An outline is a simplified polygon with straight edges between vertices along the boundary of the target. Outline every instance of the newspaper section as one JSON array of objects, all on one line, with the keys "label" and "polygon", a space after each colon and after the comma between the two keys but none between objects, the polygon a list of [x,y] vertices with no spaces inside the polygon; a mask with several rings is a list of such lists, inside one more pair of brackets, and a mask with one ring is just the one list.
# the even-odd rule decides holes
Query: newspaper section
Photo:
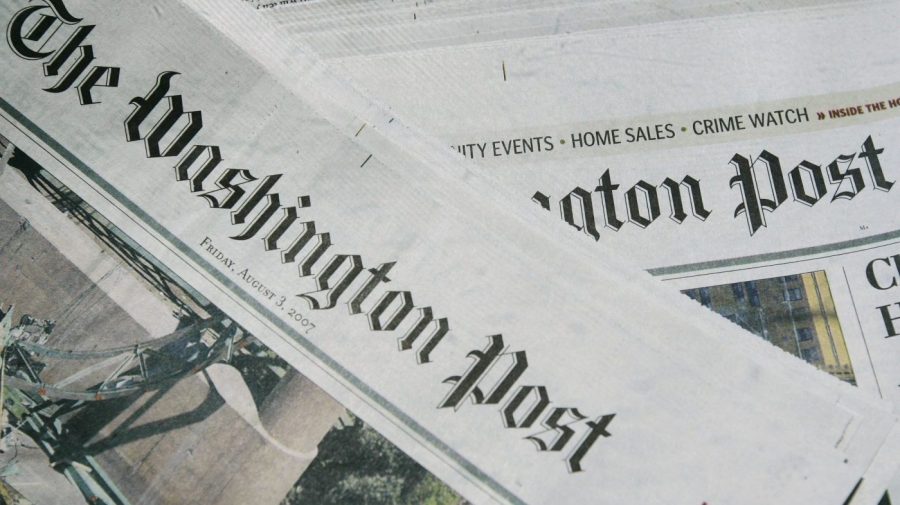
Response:
[{"label": "newspaper section", "polygon": [[[755,503],[772,499],[841,504],[869,478],[895,418],[860,392],[801,365],[632,271],[632,266],[552,222],[544,213],[559,205],[561,219],[590,236],[590,191],[574,191],[548,205],[568,177],[517,180],[510,195],[541,182],[533,204],[497,196],[505,180],[488,167],[471,169],[451,153],[398,137],[423,138],[338,82],[308,52],[286,57],[293,48],[258,34],[259,26],[208,4],[167,2],[153,8],[51,2],[5,6],[3,16],[19,37],[2,56],[11,76],[4,92],[3,115],[10,138],[205,297],[447,481],[477,501],[548,502],[611,499],[649,503]],[[791,253],[808,263],[796,271],[759,251],[745,261],[710,268],[709,259],[733,261],[732,251],[723,247],[719,258],[686,255],[684,250],[655,252],[674,262],[638,263],[713,309],[732,305],[732,321],[833,372],[847,383],[876,382],[875,359],[870,376],[857,364],[858,341],[847,327],[846,298],[868,303],[847,274],[842,285],[826,252],[864,250],[860,240]],[[868,173],[856,166],[837,170],[850,186],[831,180],[857,204],[864,189],[891,198],[890,154],[877,132],[855,143],[849,164],[868,162]],[[686,173],[669,190],[672,220],[716,226],[725,195],[709,197]],[[751,201],[795,219],[799,212],[787,206],[807,196],[809,209],[827,201],[820,166],[810,163],[788,174],[780,189],[793,191],[794,202],[777,192]],[[643,183],[625,192],[621,223],[649,232],[662,211],[654,208],[655,184]],[[300,281],[268,261],[293,223],[306,228],[294,251],[282,250],[282,264],[300,258]],[[485,415],[507,414],[501,426],[515,430],[540,422],[545,431],[498,436]],[[889,253],[870,268],[881,290],[891,289]],[[642,436],[623,441],[614,428],[622,411]],[[772,160],[763,168],[750,156],[745,168],[748,191],[757,170],[775,177]],[[836,139],[822,135],[805,146],[816,154],[836,148]],[[372,345],[373,335],[396,330],[400,347]],[[560,469],[515,463],[552,453]],[[701,147],[704,157],[735,150],[735,143]],[[208,207],[232,209],[230,224],[209,217]],[[767,276],[737,274],[739,265],[763,264]],[[332,309],[355,290],[349,316]],[[874,220],[884,200],[860,208]],[[714,175],[698,170],[694,180],[713,185]],[[468,336],[501,330],[480,344]],[[547,401],[546,389],[562,398],[561,408]],[[522,448],[521,436],[528,436],[539,450]],[[238,167],[213,175],[223,160]],[[163,41],[155,51],[145,50],[145,40]],[[434,393],[453,414],[434,408]],[[679,244],[673,237],[654,237],[654,243]],[[205,201],[185,198],[184,184]],[[727,480],[737,471],[746,477],[742,484]],[[605,477],[588,475],[587,461]],[[687,445],[697,449],[692,456],[676,449]],[[330,257],[332,240],[344,253]],[[410,353],[421,367],[401,361]],[[610,398],[623,406],[607,412]],[[219,176],[216,190],[203,183]],[[648,156],[674,157],[675,150]],[[297,205],[281,200],[297,194]],[[798,348],[790,348],[788,326]],[[124,19],[147,20],[136,27]]]},{"label": "newspaper section", "polygon": [[0,215],[5,239],[0,274],[5,289],[1,318],[7,331],[5,375],[7,422],[16,428],[4,435],[4,482],[28,496],[12,502],[69,505],[76,503],[183,503],[208,504],[278,503],[294,490],[299,475],[315,471],[316,446],[349,421],[343,408],[151,256],[18,148],[0,179]]},{"label": "newspaper section", "polygon": [[[900,235],[895,214],[885,212],[899,197],[894,189],[900,157],[890,145],[900,127],[900,86],[892,82],[900,70],[887,56],[899,41],[895,29],[879,20],[896,15],[896,5],[874,4],[861,9],[859,5],[707,21],[700,36],[680,25],[655,29],[660,35],[654,46],[631,50],[659,54],[663,45],[675,45],[685,61],[698,60],[707,48],[703,39],[715,39],[722,52],[735,54],[749,32],[760,45],[742,50],[742,58],[775,54],[783,58],[768,65],[808,77],[797,86],[843,90],[827,94],[800,96],[790,83],[763,89],[769,100],[745,105],[724,104],[736,97],[760,93],[758,83],[778,76],[762,67],[755,78],[734,80],[731,69],[718,67],[657,69],[653,82],[627,94],[646,97],[643,103],[654,114],[608,119],[584,108],[592,102],[564,98],[580,91],[572,82],[603,78],[602,71],[627,54],[578,66],[563,62],[553,66],[555,39],[443,50],[441,58],[428,58],[428,51],[342,59],[330,62],[390,106],[396,114],[453,142],[451,149],[481,165],[536,212],[546,212],[603,247],[625,251],[650,271],[708,306],[713,305],[699,275],[752,270],[765,273],[764,268],[816,260],[787,284],[783,278],[779,304],[791,306],[816,278],[812,273],[830,267],[828,278],[844,287],[836,305],[827,294],[815,306],[841,307],[856,315],[852,291],[857,292],[859,312],[853,355],[866,366],[859,379],[867,389],[880,390],[859,331],[860,324],[878,344],[884,382],[900,384],[891,338],[897,335],[898,308],[890,298],[898,271],[891,247]],[[790,344],[778,345],[852,383],[844,344],[803,344],[817,339],[807,332],[818,324],[808,320]],[[509,87],[496,86],[499,75],[478,79],[457,72],[519,50],[528,65]],[[765,43],[799,45],[816,33],[835,33],[839,25],[855,27],[834,44],[843,50],[805,61],[790,51],[778,53]],[[690,112],[662,113],[670,89],[684,90],[695,81],[723,91],[688,100],[723,105]],[[623,49],[647,32],[643,27],[633,33],[588,35],[566,41],[569,46]],[[722,309],[730,319],[762,336],[768,334],[758,320],[753,327],[737,306]],[[734,301],[760,308],[756,288],[733,286]],[[884,85],[855,90],[853,77],[869,68],[867,83]],[[654,63],[633,63],[627,74],[648,75]],[[516,109],[511,105],[539,92],[549,96]],[[614,94],[600,106],[634,103]],[[519,111],[518,119],[492,113],[494,108]],[[460,80],[467,82],[466,96],[452,94]],[[669,83],[655,95],[648,91],[659,82]],[[395,81],[403,76],[419,81],[419,86]],[[892,387],[887,394],[898,404],[900,391]],[[821,68],[826,58],[833,66]],[[587,121],[593,113],[602,119]]]},{"label": "newspaper section", "polygon": [[[657,277],[744,328],[818,368],[900,405],[900,372],[897,340],[900,308],[898,304],[897,218],[886,210],[895,205],[898,155],[890,148],[899,128],[900,88],[895,82],[900,72],[888,55],[898,42],[889,20],[897,15],[895,4],[869,3],[706,20],[700,33],[687,24],[573,36],[564,41],[525,39],[480,46],[471,40],[452,49],[413,49],[380,55],[354,56],[346,44],[321,44],[332,65],[392,108],[397,115],[449,141],[460,155],[484,166],[507,188],[603,247],[626,251]],[[828,44],[840,49],[809,54],[802,49],[818,33],[834,33]],[[597,88],[577,85],[587,81],[619,90],[598,100],[585,99]],[[732,62],[713,58],[716,67],[692,64],[709,57],[710,51],[741,56]],[[684,66],[662,65],[667,45]],[[748,62],[757,61],[753,76],[736,79]],[[291,28],[297,22],[279,12],[274,20]],[[648,109],[644,116],[632,116],[635,102]],[[700,85],[704,93],[683,95],[693,85]],[[661,55],[649,62],[639,61],[643,54]],[[407,46],[419,41],[411,31]],[[580,56],[598,54],[590,63]],[[693,102],[704,106],[687,113]],[[500,61],[500,72],[488,70]],[[648,44],[648,31],[658,38]]]}]

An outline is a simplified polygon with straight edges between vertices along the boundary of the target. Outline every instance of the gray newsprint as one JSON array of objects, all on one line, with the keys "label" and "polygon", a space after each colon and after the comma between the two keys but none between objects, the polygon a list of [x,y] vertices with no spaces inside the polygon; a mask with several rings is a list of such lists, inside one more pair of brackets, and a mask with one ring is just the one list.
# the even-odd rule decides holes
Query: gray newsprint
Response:
[{"label": "gray newsprint", "polygon": [[[545,213],[598,247],[624,251],[655,276],[742,327],[820,369],[900,406],[900,329],[898,239],[900,224],[895,212],[898,157],[894,147],[900,124],[900,70],[891,54],[900,41],[889,19],[898,16],[897,3],[873,2],[814,6],[786,11],[754,1],[738,16],[725,1],[719,10],[685,23],[674,15],[652,28],[618,23],[616,16],[586,20],[592,6],[570,6],[582,13],[578,21],[561,16],[568,36],[536,38],[513,30],[519,21],[499,14],[507,30],[502,39],[486,39],[437,20],[425,31],[410,21],[378,34],[383,20],[370,23],[367,46],[338,37],[339,30],[310,32],[312,9],[287,6],[264,11],[289,37],[312,46],[327,59],[332,69],[384,103],[403,120],[446,141],[462,157],[485,168],[498,182],[499,189],[516,195],[526,212]],[[855,498],[862,501],[884,497],[883,491],[864,484]],[[457,36],[439,47],[431,46],[439,25]],[[521,23],[546,35],[559,26]],[[830,33],[827,51],[819,51],[822,33]],[[893,478],[894,495],[900,495],[900,478]],[[391,24],[403,13],[394,11]]]},{"label": "gray newsprint", "polygon": [[[501,170],[463,159],[421,126],[385,109],[382,92],[361,93],[332,66],[245,6],[198,1],[124,2],[39,0],[7,2],[0,10],[8,41],[2,52],[0,204],[4,405],[4,500],[24,500],[33,491],[36,503],[293,503],[644,503],[648,504],[877,503],[896,467],[896,413],[890,392],[870,387],[892,380],[889,366],[859,359],[860,345],[873,349],[874,310],[891,326],[892,253],[882,241],[890,220],[875,221],[892,199],[894,152],[868,122],[812,133],[803,150],[780,137],[766,138],[766,155],[734,161],[731,187],[743,195],[743,212],[720,212],[736,195],[704,189],[722,182],[670,159],[669,213],[693,235],[676,239],[680,228],[647,239],[661,213],[655,184],[637,182],[660,174],[630,171],[619,228],[660,246],[597,247],[595,219],[616,218],[589,206],[593,190],[599,205],[622,205],[609,171],[606,189],[559,192],[577,179],[562,174],[591,157],[567,157],[552,178],[514,178],[536,198],[521,202]],[[796,251],[776,239],[749,254],[730,233],[755,236],[776,228],[774,215],[787,217],[777,233],[810,239],[798,229],[802,212],[820,212],[808,222],[846,218]],[[641,153],[642,160],[711,157],[761,148],[755,137]],[[834,154],[836,176],[814,162],[774,169],[783,152],[797,156]],[[758,171],[768,177],[775,194],[748,197]],[[853,253],[838,261],[828,251]]]}]

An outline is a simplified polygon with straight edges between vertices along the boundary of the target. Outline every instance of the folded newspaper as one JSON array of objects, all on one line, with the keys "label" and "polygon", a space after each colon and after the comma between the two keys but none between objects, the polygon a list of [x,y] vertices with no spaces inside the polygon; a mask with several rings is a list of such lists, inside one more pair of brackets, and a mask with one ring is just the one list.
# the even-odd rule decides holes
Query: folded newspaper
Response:
[{"label": "folded newspaper", "polygon": [[[866,35],[843,56],[860,66],[880,64],[879,77],[840,85],[808,98],[789,88],[729,104],[712,94],[702,112],[644,104],[641,113],[596,126],[585,105],[545,116],[537,104],[528,119],[510,128],[494,112],[554,89],[553,79],[591,80],[604,59],[541,72],[542,56],[560,55],[559,41],[526,38],[472,52],[463,45],[433,57],[395,53],[374,78],[428,76],[443,86],[432,106],[452,109],[447,96],[472,100],[441,123],[458,132],[451,151],[412,86],[353,85],[366,75],[321,59],[314,48],[239,3],[166,0],[147,4],[45,0],[0,6],[6,30],[0,133],[24,154],[1,175],[11,217],[10,258],[33,220],[60,258],[111,294],[131,280],[110,284],[90,256],[112,248],[185,317],[167,324],[159,297],[142,302],[139,286],[118,295],[122,318],[164,336],[152,346],[118,339],[91,341],[89,350],[49,352],[54,323],[29,317],[3,334],[15,371],[8,378],[15,406],[53,404],[57,419],[83,403],[107,403],[136,394],[176,393],[171,382],[202,369],[189,387],[212,392],[267,446],[306,466],[315,454],[309,423],[268,423],[283,404],[313,410],[326,403],[284,388],[261,404],[237,373],[251,333],[263,350],[302,373],[469,500],[478,503],[877,503],[896,470],[896,367],[890,338],[897,315],[889,297],[896,263],[891,249],[896,156],[890,149],[896,69],[888,55],[897,35],[881,22],[897,12],[890,4],[866,6],[860,13],[799,10],[784,22],[858,26]],[[491,50],[514,52],[533,69],[501,66],[502,81],[454,79],[449,61],[497,61]],[[97,385],[76,393],[72,387],[101,368],[33,367],[36,356],[102,358],[104,367],[118,364],[104,345],[128,356]],[[91,454],[147,436],[126,426],[156,405],[149,401],[104,417],[123,421]],[[689,62],[700,57],[696,30],[678,25],[638,39],[643,46],[679,44]],[[753,58],[731,18],[704,23],[704,35],[723,41],[715,64],[728,64],[729,41]],[[98,249],[51,237],[69,221],[53,213],[54,205],[100,238]],[[55,466],[77,481],[85,464],[101,474],[94,458],[78,459],[42,438]],[[166,473],[167,460],[159,458],[142,477],[157,487],[192,487],[192,474]],[[92,491],[97,499],[125,502],[138,483],[105,481]],[[254,475],[277,471],[277,459],[261,451],[244,454]],[[221,464],[195,434],[192,448],[174,459]],[[603,33],[584,35],[584,55],[624,37]],[[752,117],[767,122],[777,109],[782,123],[760,135]],[[852,59],[863,44],[877,46],[869,60]],[[10,409],[37,432],[41,418]],[[45,270],[35,269],[28,288],[38,292]],[[470,160],[483,153],[506,152],[506,160]],[[400,70],[408,59],[424,66],[420,74]],[[610,85],[615,102],[632,99],[618,86]],[[8,267],[12,278],[36,258]],[[813,61],[803,75],[828,74]],[[520,74],[519,90],[499,90]],[[212,503],[231,498],[219,485]],[[183,389],[184,404],[203,397]],[[16,289],[2,296],[11,300],[30,291]],[[56,343],[76,343],[69,329]],[[679,86],[675,71],[659,78]],[[53,205],[35,206],[42,193]]]}]

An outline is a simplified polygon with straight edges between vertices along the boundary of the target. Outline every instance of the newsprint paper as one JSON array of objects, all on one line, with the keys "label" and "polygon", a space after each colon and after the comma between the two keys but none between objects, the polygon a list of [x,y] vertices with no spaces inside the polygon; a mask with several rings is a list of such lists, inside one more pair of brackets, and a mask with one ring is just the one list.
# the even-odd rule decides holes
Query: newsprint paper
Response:
[{"label": "newsprint paper", "polygon": [[[848,4],[720,17],[609,30],[616,17],[598,20],[590,33],[583,18],[580,34],[541,39],[512,36],[488,44],[474,34],[434,49],[415,28],[396,29],[364,48],[334,34],[301,31],[300,5],[263,11],[286,28],[287,36],[314,45],[339,74],[351,77],[359,87],[390,106],[393,113],[447,141],[455,151],[501,180],[501,186],[598,244],[626,251],[649,271],[696,300],[779,347],[836,376],[900,405],[898,327],[896,244],[898,220],[888,209],[896,203],[895,176],[884,172],[897,165],[896,154],[889,155],[900,109],[899,67],[892,53],[900,42],[892,24],[881,21],[898,17],[897,3],[859,2]],[[431,20],[439,12],[427,7],[418,10],[420,18]],[[371,39],[377,39],[377,23],[367,22]],[[783,154],[803,147],[803,152],[787,161]],[[751,77],[744,74],[749,62],[757,62]],[[831,33],[824,52],[821,33]],[[715,54],[740,55],[734,58],[710,58]],[[830,152],[846,142],[846,152]],[[864,203],[865,190],[876,192]]]},{"label": "newsprint paper", "polygon": [[[232,8],[200,2],[49,1],[5,3],[0,10],[8,41],[2,52],[2,134],[160,263],[160,269],[186,281],[192,299],[208,301],[469,499],[478,503],[648,503],[671,504],[845,503],[866,479],[883,479],[890,460],[882,449],[896,423],[891,405],[837,377],[826,375],[751,335],[748,315],[731,323],[665,286],[610,250],[598,248],[541,212],[517,212],[513,196],[504,196],[497,179],[398,120],[334,76],[320,60]],[[788,274],[775,265],[768,276],[745,278],[744,295],[749,301],[779,288],[786,302],[807,301],[809,315],[836,311],[844,287],[822,266]],[[869,172],[838,170],[890,195],[891,178],[881,139],[868,137],[854,144],[854,155],[869,162]],[[815,167],[802,165],[811,178],[809,199],[825,199]],[[888,253],[871,275],[881,287],[890,285]],[[235,408],[240,418],[266,435],[253,409]],[[229,382],[228,372],[211,363],[206,381]],[[693,294],[699,301],[713,300],[713,283]],[[58,383],[39,385],[41,395],[65,389]],[[862,183],[848,175],[852,188],[837,188],[862,194]],[[837,320],[823,316],[814,323],[834,329]],[[696,198],[692,213],[704,214]]]},{"label": "newsprint paper", "polygon": [[[389,42],[407,49],[378,55],[335,37],[304,37],[290,8],[267,11],[291,36],[317,45],[334,69],[389,106],[395,115],[443,139],[460,155],[480,165],[534,211],[546,212],[599,245],[625,251],[655,276],[777,346],[838,377],[900,405],[900,368],[897,242],[899,219],[889,209],[896,205],[897,156],[891,146],[900,125],[900,68],[893,52],[900,42],[893,25],[882,21],[900,16],[896,2],[860,2],[787,11],[767,12],[610,29],[546,39],[513,37],[488,44],[473,40],[455,47],[422,48],[412,31]],[[831,33],[824,51],[820,33]]]}]

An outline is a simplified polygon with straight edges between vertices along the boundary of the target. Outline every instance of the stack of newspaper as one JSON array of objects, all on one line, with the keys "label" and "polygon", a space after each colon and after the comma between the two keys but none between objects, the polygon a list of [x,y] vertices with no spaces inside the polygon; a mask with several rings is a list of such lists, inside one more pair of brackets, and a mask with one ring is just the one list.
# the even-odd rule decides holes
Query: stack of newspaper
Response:
[{"label": "stack of newspaper", "polygon": [[[8,43],[0,53],[0,132],[57,186],[74,194],[209,309],[249,334],[472,503],[745,504],[884,505],[900,490],[900,264],[900,153],[896,146],[900,129],[900,3],[890,2],[683,0],[661,4],[576,0],[158,1],[10,0],[0,7]],[[295,449],[301,426],[271,435],[251,397],[233,395],[230,346],[222,359],[192,365],[267,442],[300,459],[316,456]],[[8,189],[28,179],[27,171],[7,168],[0,179]],[[124,501],[138,487],[118,482],[109,502]],[[47,398],[74,382],[39,381]],[[264,474],[277,463],[259,460],[256,471]],[[113,380],[89,391],[99,399]]]}]

